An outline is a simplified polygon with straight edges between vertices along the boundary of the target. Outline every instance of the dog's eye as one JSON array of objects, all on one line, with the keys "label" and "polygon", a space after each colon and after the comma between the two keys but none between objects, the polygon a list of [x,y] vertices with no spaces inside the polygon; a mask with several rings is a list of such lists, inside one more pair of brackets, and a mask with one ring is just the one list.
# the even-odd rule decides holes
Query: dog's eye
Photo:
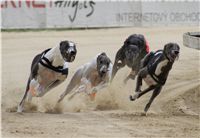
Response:
[{"label": "dog's eye", "polygon": [[102,62],[104,61],[100,61],[100,64],[104,63]]}]

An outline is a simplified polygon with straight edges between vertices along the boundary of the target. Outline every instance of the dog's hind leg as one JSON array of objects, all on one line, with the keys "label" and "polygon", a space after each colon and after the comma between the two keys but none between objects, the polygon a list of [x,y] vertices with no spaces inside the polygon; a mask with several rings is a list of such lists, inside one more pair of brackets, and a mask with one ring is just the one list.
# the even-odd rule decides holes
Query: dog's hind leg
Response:
[{"label": "dog's hind leg", "polygon": [[156,87],[155,90],[154,90],[152,95],[149,101],[146,105],[144,110],[145,114],[146,114],[152,103],[156,96],[158,96],[158,95],[160,92],[162,88],[162,86],[158,86],[160,87]]},{"label": "dog's hind leg", "polygon": [[30,85],[30,81],[31,81],[29,77],[27,84],[25,92],[23,97],[21,101],[18,106],[17,112],[22,112],[23,110],[25,101],[29,90]]},{"label": "dog's hind leg", "polygon": [[146,67],[144,68],[143,68],[139,71],[137,79],[135,92],[141,92],[142,81],[143,77],[144,79],[145,77],[148,73],[148,71]]}]

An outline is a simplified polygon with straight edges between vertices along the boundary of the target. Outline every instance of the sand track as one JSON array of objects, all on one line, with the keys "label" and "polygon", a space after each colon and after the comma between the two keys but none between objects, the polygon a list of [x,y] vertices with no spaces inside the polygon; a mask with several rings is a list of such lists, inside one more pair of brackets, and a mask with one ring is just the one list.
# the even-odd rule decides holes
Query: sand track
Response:
[{"label": "sand track", "polygon": [[[199,28],[189,27],[180,27],[168,28],[164,28],[127,28],[109,29],[91,30],[69,31],[16,32],[2,33],[2,111],[2,131],[3,137],[106,137],[104,138],[113,137],[198,137],[200,134],[199,122],[200,80],[200,59],[200,52],[196,50],[182,46],[182,36],[184,32],[195,31]],[[75,71],[77,67],[88,61],[101,51],[105,51],[114,62],[115,53],[122,44],[126,37],[133,33],[140,33],[144,34],[149,42],[151,50],[160,49],[166,42],[177,42],[181,47],[181,52],[180,59],[174,65],[167,81],[161,93],[155,100],[150,108],[148,116],[141,116],[145,105],[148,101],[151,94],[150,92],[134,102],[130,102],[127,97],[134,92],[135,85],[135,81],[129,81],[125,87],[122,81],[129,72],[129,69],[125,68],[119,71],[114,81],[110,87],[98,93],[94,102],[90,102],[86,96],[82,94],[75,96],[72,100],[67,101],[68,96],[61,104],[56,107],[56,114],[51,114],[55,112],[55,104],[59,96],[67,86],[69,80]],[[34,98],[33,101],[34,106],[28,106],[30,110],[26,113],[20,114],[7,110],[14,107],[19,103],[24,91],[30,68],[31,61],[34,55],[45,49],[53,46],[63,39],[71,40],[76,42],[78,47],[78,54],[74,63],[70,64],[70,74],[68,79],[61,85],[51,91],[42,98]],[[61,110],[63,112],[58,114]]]}]

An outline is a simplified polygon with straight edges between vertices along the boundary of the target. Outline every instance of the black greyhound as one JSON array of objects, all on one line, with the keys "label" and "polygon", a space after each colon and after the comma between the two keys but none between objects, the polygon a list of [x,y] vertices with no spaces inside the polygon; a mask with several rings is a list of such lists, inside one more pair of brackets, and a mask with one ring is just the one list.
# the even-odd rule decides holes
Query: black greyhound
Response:
[{"label": "black greyhound", "polygon": [[134,35],[130,35],[125,41],[124,44],[118,51],[116,55],[114,64],[112,74],[112,79],[110,80],[113,80],[118,70],[126,65],[130,68],[132,69],[130,74],[128,75],[124,81],[125,84],[131,77],[131,79],[135,79],[135,77],[137,74],[139,70],[140,64],[141,59],[149,52],[149,47],[143,35],[139,34],[132,34]]},{"label": "black greyhound", "polygon": [[[152,90],[154,90],[152,95],[144,110],[146,115],[147,112],[150,107],[151,104],[155,98],[161,91],[161,90],[167,79],[169,72],[171,69],[175,60],[175,59],[179,57],[179,53],[180,49],[179,45],[175,43],[169,43],[165,45],[163,50],[159,50],[155,52],[156,53],[151,52],[145,56],[145,57],[141,62],[141,67],[139,71],[137,79],[136,88],[135,92],[136,92],[134,96],[130,96],[130,100],[133,101],[137,99],[146,93]],[[141,90],[142,83],[142,79],[146,82],[149,87],[146,89],[142,91]]]}]

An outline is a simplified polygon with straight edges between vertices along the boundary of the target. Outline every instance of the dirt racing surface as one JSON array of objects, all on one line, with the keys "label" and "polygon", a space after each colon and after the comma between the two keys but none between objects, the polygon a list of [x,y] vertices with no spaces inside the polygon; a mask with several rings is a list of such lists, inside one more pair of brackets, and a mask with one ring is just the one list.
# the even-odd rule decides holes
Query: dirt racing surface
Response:
[{"label": "dirt racing surface", "polygon": [[[200,106],[200,51],[182,46],[182,34],[189,31],[197,31],[199,28],[189,27],[179,27],[169,28],[166,27],[162,28],[122,28],[108,29],[86,30],[62,31],[17,32],[2,32],[2,104],[2,137],[18,137],[22,138],[33,137],[37,138],[50,137],[102,137],[106,138],[113,137],[119,138],[138,137],[194,137],[196,138],[200,136],[199,116]],[[177,42],[181,47],[179,60],[176,61],[170,73],[166,84],[159,95],[152,104],[147,116],[142,116],[143,110],[151,95],[151,92],[133,102],[129,100],[129,95],[134,93],[136,80],[131,80],[124,86],[123,79],[129,74],[130,70],[126,67],[120,70],[117,74],[111,86],[98,92],[94,101],[90,101],[89,97],[83,93],[77,95],[69,100],[70,95],[66,97],[60,105],[55,105],[60,95],[65,89],[74,72],[78,67],[91,60],[100,52],[106,52],[113,62],[117,51],[123,44],[124,40],[132,33],[139,33],[144,34],[150,46],[150,50],[154,51],[158,49],[162,49],[165,44],[169,42]],[[31,61],[35,55],[41,52],[45,49],[58,45],[61,40],[70,40],[76,42],[78,52],[75,61],[69,64],[69,75],[66,81],[62,84],[49,92],[43,98],[33,98],[32,104],[26,105],[25,113],[20,114],[15,112],[17,106],[23,95],[29,74]]]}]

